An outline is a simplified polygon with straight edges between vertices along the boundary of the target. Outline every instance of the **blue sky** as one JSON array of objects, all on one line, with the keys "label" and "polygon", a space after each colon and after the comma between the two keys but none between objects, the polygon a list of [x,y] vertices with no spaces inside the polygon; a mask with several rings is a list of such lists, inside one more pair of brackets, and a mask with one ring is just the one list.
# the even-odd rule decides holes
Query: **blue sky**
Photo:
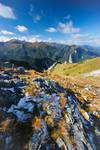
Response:
[{"label": "blue sky", "polygon": [[0,0],[0,41],[5,41],[9,40],[13,38],[30,41],[30,42],[39,41],[59,42],[67,44],[87,44],[91,45],[100,46],[100,0],[48,0]]}]

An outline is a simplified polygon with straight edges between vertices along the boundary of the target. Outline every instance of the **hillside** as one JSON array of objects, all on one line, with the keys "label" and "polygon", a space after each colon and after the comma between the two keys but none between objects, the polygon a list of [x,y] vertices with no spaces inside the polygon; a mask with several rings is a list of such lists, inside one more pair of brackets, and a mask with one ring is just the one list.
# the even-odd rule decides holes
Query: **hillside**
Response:
[{"label": "hillside", "polygon": [[53,68],[51,70],[51,74],[54,75],[60,75],[64,76],[71,75],[76,75],[88,73],[93,71],[98,70],[100,69],[100,57],[92,59],[90,59],[80,63],[69,64],[71,63],[63,64],[58,64]]}]

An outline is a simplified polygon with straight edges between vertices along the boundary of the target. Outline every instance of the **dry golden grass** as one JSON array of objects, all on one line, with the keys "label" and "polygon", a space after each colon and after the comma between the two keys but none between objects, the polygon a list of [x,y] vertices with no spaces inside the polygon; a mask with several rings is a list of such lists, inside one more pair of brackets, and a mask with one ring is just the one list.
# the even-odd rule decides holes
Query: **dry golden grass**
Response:
[{"label": "dry golden grass", "polygon": [[71,145],[73,145],[71,146],[75,148],[76,144],[75,145],[74,139],[73,139],[68,131],[68,125],[65,118],[64,118],[60,120],[59,120],[56,127],[51,133],[51,138],[55,141],[59,138],[61,138],[65,143],[69,143]]},{"label": "dry golden grass", "polygon": [[87,112],[83,109],[81,109],[78,105],[78,109],[82,116],[88,121],[89,121],[89,116]]},{"label": "dry golden grass", "polygon": [[[63,87],[67,89],[71,89],[69,90],[72,91],[77,95],[78,100],[82,103],[86,102],[86,101],[90,103],[85,106],[87,106],[85,110],[87,112],[89,111],[93,113],[97,116],[98,116],[95,110],[100,111],[100,107],[96,107],[99,106],[100,106],[100,104],[99,99],[100,101],[100,92],[95,91],[100,88],[100,77],[85,77],[80,75],[76,76],[66,76],[54,75],[46,73],[39,73],[35,71],[31,70],[30,71],[26,71],[28,72],[24,75],[22,75],[22,78],[26,79],[26,81],[28,84],[28,86],[26,86],[25,91],[27,93],[30,95],[38,95],[38,91],[37,87],[34,86],[36,85],[32,85],[32,79],[38,77],[43,77],[47,79],[54,80],[56,82],[57,82]],[[62,108],[63,110],[66,104],[66,98],[61,93],[60,97],[61,97],[59,101]],[[87,91],[86,87],[90,86],[91,88],[88,90]],[[49,119],[48,123],[50,121],[50,117]],[[98,105],[97,102],[99,102],[99,103]]]},{"label": "dry golden grass", "polygon": [[66,132],[65,126],[65,122],[62,118],[57,124],[56,130],[55,128],[51,133],[51,137],[53,140],[57,140],[58,137],[63,138],[63,137]]},{"label": "dry golden grass", "polygon": [[26,86],[24,91],[25,93],[26,94],[30,96],[35,96],[39,94],[39,92],[37,86],[35,84],[31,84],[31,85]]},{"label": "dry golden grass", "polygon": [[[54,80],[59,83],[59,84],[65,88],[67,88],[74,92],[74,93],[78,95],[77,96],[78,100],[82,103],[86,102],[86,101],[90,103],[88,104],[86,104],[85,112],[84,112],[80,110],[83,116],[87,119],[89,118],[85,116],[87,116],[87,112],[91,112],[93,114],[97,117],[100,118],[100,117],[99,113],[96,112],[100,112],[100,91],[99,93],[100,85],[100,77],[90,77],[76,76],[72,76],[64,77],[56,75],[57,76],[50,75],[52,76],[48,76],[48,79],[50,79]],[[85,88],[87,87],[89,86],[92,87],[88,90]],[[60,102],[63,104],[63,101]],[[98,93],[97,91],[98,89]]]},{"label": "dry golden grass", "polygon": [[52,126],[53,124],[53,120],[52,116],[47,116],[49,115],[45,116],[45,119],[44,119],[48,126]]},{"label": "dry golden grass", "polygon": [[65,93],[60,93],[59,97],[60,96],[59,104],[60,103],[62,109],[64,109],[67,102],[66,98],[64,94]]}]

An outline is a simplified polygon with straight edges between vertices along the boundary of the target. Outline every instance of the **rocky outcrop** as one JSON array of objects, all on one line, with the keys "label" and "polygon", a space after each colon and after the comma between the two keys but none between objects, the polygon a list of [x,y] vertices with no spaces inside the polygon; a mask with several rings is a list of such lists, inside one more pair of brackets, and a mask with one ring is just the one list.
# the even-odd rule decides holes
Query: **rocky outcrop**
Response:
[{"label": "rocky outcrop", "polygon": [[[100,149],[99,140],[100,136],[99,129],[99,119],[92,114],[82,109],[79,101],[75,93],[68,89],[64,88],[54,81],[41,77],[35,78],[30,82],[31,86],[19,78],[16,73],[12,74],[9,79],[3,78],[2,83],[0,86],[0,144],[0,149],[3,150],[64,150],[86,150],[84,149],[91,150]],[[31,94],[29,87],[33,90]],[[17,76],[13,80],[13,76]]]}]

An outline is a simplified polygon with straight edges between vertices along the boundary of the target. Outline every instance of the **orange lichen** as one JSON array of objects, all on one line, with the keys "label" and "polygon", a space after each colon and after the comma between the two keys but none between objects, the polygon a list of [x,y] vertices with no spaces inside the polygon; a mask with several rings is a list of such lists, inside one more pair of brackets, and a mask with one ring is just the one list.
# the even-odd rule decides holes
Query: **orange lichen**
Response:
[{"label": "orange lichen", "polygon": [[42,119],[40,118],[34,117],[36,118],[32,120],[32,126],[33,130],[39,130],[42,126]]},{"label": "orange lichen", "polygon": [[7,119],[1,123],[0,126],[0,131],[3,131],[4,132],[8,130],[12,121],[13,120]]}]

